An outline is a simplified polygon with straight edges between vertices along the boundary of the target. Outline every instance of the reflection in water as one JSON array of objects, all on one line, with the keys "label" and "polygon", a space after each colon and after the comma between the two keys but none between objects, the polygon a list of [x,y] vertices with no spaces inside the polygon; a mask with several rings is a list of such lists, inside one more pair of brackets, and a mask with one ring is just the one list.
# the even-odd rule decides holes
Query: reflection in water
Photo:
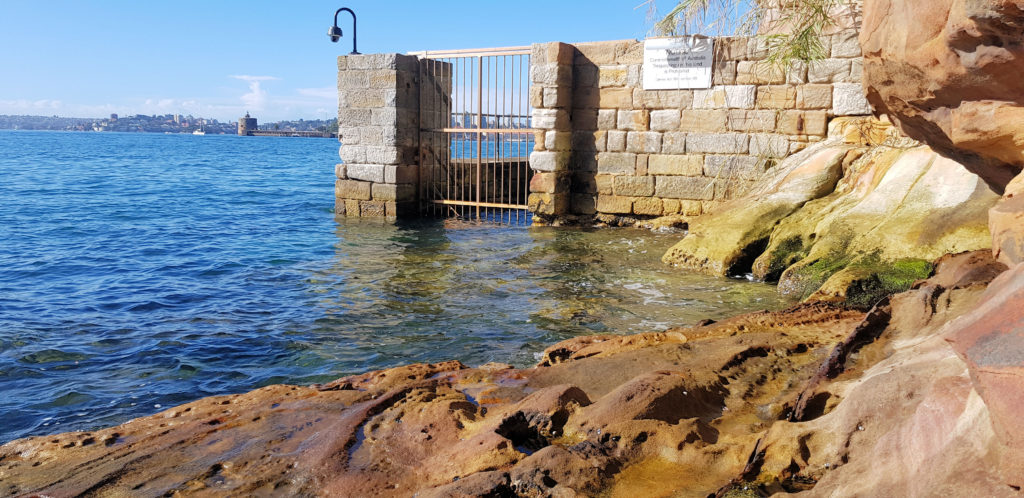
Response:
[{"label": "reflection in water", "polygon": [[411,362],[458,359],[470,365],[498,361],[524,366],[535,362],[535,354],[555,341],[583,334],[640,332],[758,309],[779,308],[787,304],[771,286],[686,273],[663,266],[658,258],[680,235],[621,229],[586,230],[542,227],[531,228],[499,227],[456,221],[413,221],[393,225],[378,221],[339,219],[333,265],[309,279],[309,292],[316,293],[324,316],[316,321],[314,339],[345,372],[356,372]]}]

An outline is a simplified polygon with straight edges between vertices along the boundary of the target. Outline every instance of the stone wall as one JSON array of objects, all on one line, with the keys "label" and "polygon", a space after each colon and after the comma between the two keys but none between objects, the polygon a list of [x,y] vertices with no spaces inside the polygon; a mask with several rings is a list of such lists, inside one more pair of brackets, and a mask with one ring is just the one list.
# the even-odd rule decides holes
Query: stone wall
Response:
[{"label": "stone wall", "polygon": [[607,222],[676,214],[697,215],[740,194],[778,160],[826,137],[828,121],[833,117],[871,114],[861,86],[861,56],[856,28],[835,32],[824,39],[830,57],[808,65],[798,64],[785,71],[768,63],[762,39],[741,37],[716,39],[713,84],[711,89],[646,91],[641,88],[643,42],[632,40],[574,44],[537,44],[533,49],[531,101],[537,138],[530,165],[538,173],[531,187],[531,206],[543,222],[594,218]]},{"label": "stone wall", "polygon": [[415,56],[397,54],[344,55],[338,58],[339,132],[341,162],[336,167],[335,208],[336,214],[349,216],[390,217],[415,213],[420,120],[419,62]]}]

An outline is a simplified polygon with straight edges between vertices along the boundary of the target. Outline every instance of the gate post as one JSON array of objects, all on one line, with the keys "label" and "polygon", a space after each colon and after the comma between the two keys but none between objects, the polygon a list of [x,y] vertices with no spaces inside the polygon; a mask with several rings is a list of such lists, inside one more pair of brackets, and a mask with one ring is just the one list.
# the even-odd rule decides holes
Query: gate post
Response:
[{"label": "gate post", "polygon": [[417,57],[399,54],[342,55],[338,59],[338,117],[339,155],[343,163],[336,165],[335,212],[340,215],[367,217],[386,217],[417,215],[417,192],[419,133],[419,66]]},{"label": "gate post", "polygon": [[530,76],[531,82],[530,95],[532,110],[532,127],[536,130],[534,151],[530,156],[530,166],[535,173],[530,183],[529,208],[535,215],[535,220],[549,223],[567,214],[570,206],[570,164],[572,129],[570,110],[572,102],[574,46],[559,42],[532,44]]}]

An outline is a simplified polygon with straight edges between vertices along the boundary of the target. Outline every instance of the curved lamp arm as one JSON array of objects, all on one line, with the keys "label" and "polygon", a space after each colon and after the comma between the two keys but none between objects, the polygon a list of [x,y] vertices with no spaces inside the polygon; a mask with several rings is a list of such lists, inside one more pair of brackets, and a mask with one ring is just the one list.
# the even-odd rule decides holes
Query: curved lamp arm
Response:
[{"label": "curved lamp arm", "polygon": [[348,12],[353,18],[353,49],[350,55],[360,55],[357,49],[357,30],[356,25],[357,25],[355,13],[350,8],[342,7],[335,12],[334,19],[334,24],[329,30],[328,34],[332,42],[337,42],[342,35],[342,30],[338,27],[337,18],[342,11]]}]

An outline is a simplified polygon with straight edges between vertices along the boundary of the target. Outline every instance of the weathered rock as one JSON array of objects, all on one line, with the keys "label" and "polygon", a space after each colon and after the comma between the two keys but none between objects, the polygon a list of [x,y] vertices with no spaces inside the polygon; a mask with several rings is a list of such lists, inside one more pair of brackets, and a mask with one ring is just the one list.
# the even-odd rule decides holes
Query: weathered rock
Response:
[{"label": "weathered rock", "polygon": [[976,308],[953,322],[945,329],[945,337],[968,366],[974,386],[988,410],[998,445],[999,469],[1007,483],[1019,487],[1024,486],[1024,427],[1020,422],[1020,414],[1024,412],[1024,313],[1024,264],[1018,264],[992,282]]},{"label": "weathered rock", "polygon": [[758,279],[780,282],[780,292],[801,297],[840,302],[867,308],[886,295],[908,289],[913,282],[931,274],[930,261],[944,254],[990,247],[987,210],[999,199],[982,181],[959,165],[899,135],[887,121],[840,118],[830,123],[830,140],[790,157],[774,170],[776,176],[756,185],[752,194],[723,205],[714,212],[690,221],[690,232],[662,258],[677,266],[719,275],[751,272]]},{"label": "weathered rock", "polygon": [[945,257],[936,262],[937,274],[868,315],[823,303],[804,304],[782,312],[760,312],[693,327],[627,337],[605,336],[572,339],[549,348],[540,367],[518,370],[498,364],[469,369],[457,362],[410,366],[353,376],[313,387],[272,386],[241,395],[208,398],[104,430],[23,439],[0,446],[0,493],[7,495],[161,495],[488,496],[704,496],[736,490],[759,495],[810,490],[812,496],[1012,496],[1019,480],[1020,440],[1012,426],[1020,387],[1000,361],[1019,350],[1021,322],[1012,314],[1010,329],[996,334],[992,312],[1023,298],[1024,266],[1000,277],[986,293],[987,282],[1005,268],[986,251]]},{"label": "weathered rock", "polygon": [[1007,185],[1003,197],[989,212],[989,228],[992,234],[993,242],[992,246],[994,254],[998,260],[1008,265],[1024,262],[1024,175],[1020,175]]},{"label": "weathered rock", "polygon": [[795,211],[805,203],[830,193],[842,174],[842,162],[852,147],[842,144],[824,143],[811,147],[783,161],[773,176],[745,198],[727,203],[714,213],[692,220],[687,236],[663,257],[663,261],[680,267],[718,275],[731,274],[760,254],[775,224]]},{"label": "weathered rock", "polygon": [[966,0],[864,0],[864,18],[860,39],[864,55],[864,83],[868,98],[876,112],[889,115],[906,134],[927,144],[942,155],[952,158],[983,178],[995,191],[1001,193],[1006,184],[1024,168],[1024,78],[1019,77],[1024,69],[1024,45],[1020,42],[1024,28],[1024,4],[1019,0],[970,1]]},{"label": "weathered rock", "polygon": [[987,211],[998,198],[978,178],[953,161],[938,156],[927,148],[920,146],[908,149],[875,147],[852,163],[834,193],[805,205],[776,228],[766,250],[753,264],[753,274],[761,279],[780,279],[780,291],[814,299],[829,300],[867,307],[885,295],[905,290],[916,280],[927,277],[931,271],[929,262],[943,255],[986,248],[991,245],[987,224]]}]

